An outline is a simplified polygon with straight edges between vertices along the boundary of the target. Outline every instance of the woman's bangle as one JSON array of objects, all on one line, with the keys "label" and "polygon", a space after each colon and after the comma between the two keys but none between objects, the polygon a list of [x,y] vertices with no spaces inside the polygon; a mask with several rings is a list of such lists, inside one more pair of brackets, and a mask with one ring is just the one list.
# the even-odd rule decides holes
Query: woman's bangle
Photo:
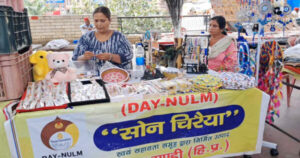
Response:
[{"label": "woman's bangle", "polygon": [[112,61],[113,56],[112,53],[110,53],[110,57],[109,61]]}]

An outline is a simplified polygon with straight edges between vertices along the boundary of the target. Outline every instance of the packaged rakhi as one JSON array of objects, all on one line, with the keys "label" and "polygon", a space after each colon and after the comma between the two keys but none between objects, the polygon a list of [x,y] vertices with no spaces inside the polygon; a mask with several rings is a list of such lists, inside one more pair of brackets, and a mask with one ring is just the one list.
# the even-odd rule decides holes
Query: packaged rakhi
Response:
[{"label": "packaged rakhi", "polygon": [[218,77],[206,74],[202,75],[198,75],[198,76],[193,78],[191,81],[193,85],[192,91],[193,90],[195,92],[213,92],[217,91],[221,86],[222,88],[222,82],[220,78]]},{"label": "packaged rakhi", "polygon": [[244,74],[239,73],[227,72],[221,72],[219,76],[222,80],[223,84],[223,88],[226,89],[246,89],[255,87],[255,79],[254,77],[250,77]]},{"label": "packaged rakhi", "polygon": [[69,87],[69,95],[71,103],[70,101],[69,105],[71,106],[80,105],[93,104],[98,103],[109,102],[109,97],[102,80],[96,80],[93,79],[89,80],[75,80],[70,82]]},{"label": "packaged rakhi", "polygon": [[175,80],[174,80],[177,84],[177,91],[180,93],[187,93],[192,91],[192,83],[188,80],[184,78],[179,79],[179,78]]},{"label": "packaged rakhi", "polygon": [[27,88],[23,95],[19,104],[16,111],[18,112],[39,111],[41,110],[56,109],[66,108],[68,103],[70,102],[68,98],[67,91],[67,83],[64,82],[60,83],[53,83],[42,80],[44,81],[36,82],[31,82],[29,83]]},{"label": "packaged rakhi", "polygon": [[175,81],[171,80],[167,81],[162,81],[161,84],[163,88],[163,89],[167,91],[169,95],[173,95],[177,94],[177,83]]},{"label": "packaged rakhi", "polygon": [[105,93],[105,92],[102,86],[94,80],[89,81],[91,82],[85,83],[87,82],[75,81],[71,81],[70,84],[71,102],[79,102],[93,100],[104,99],[106,98]]},{"label": "packaged rakhi", "polygon": [[139,84],[135,84],[119,83],[112,83],[110,84],[106,84],[106,87],[110,97],[122,97],[129,96],[137,94],[137,88]]},{"label": "packaged rakhi", "polygon": [[146,82],[156,89],[159,93],[163,93],[167,92],[163,89],[162,80],[163,79],[153,79],[155,80],[150,80],[146,81]]}]

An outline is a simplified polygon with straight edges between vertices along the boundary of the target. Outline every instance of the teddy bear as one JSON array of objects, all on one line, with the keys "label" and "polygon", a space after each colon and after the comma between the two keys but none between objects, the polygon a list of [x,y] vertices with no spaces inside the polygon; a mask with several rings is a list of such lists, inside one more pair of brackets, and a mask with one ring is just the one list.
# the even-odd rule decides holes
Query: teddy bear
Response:
[{"label": "teddy bear", "polygon": [[48,64],[49,66],[52,70],[47,74],[46,79],[47,80],[48,80],[55,83],[57,82],[61,82],[65,81],[67,82],[76,79],[77,76],[76,73],[75,69],[69,67],[70,55],[71,54],[62,53],[58,52],[54,52],[47,55]]},{"label": "teddy bear", "polygon": [[39,81],[45,79],[46,76],[50,70],[47,59],[48,52],[40,50],[30,56],[29,59],[30,63],[33,64],[33,75],[34,81]]}]

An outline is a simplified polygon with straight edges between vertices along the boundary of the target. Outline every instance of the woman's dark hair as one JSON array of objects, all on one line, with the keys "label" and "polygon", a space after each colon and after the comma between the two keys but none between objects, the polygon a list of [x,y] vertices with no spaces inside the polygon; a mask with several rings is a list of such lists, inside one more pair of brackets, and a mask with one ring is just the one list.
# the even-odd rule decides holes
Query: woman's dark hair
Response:
[{"label": "woman's dark hair", "polygon": [[224,31],[222,32],[224,35],[228,35],[227,34],[225,30],[226,25],[226,21],[224,17],[222,16],[216,16],[210,19],[211,20],[215,20],[218,24],[220,29],[221,29]]},{"label": "woman's dark hair", "polygon": [[96,13],[101,13],[105,15],[110,21],[111,19],[111,13],[109,9],[110,8],[104,7],[106,6],[103,6],[96,8],[93,13],[93,17]]}]

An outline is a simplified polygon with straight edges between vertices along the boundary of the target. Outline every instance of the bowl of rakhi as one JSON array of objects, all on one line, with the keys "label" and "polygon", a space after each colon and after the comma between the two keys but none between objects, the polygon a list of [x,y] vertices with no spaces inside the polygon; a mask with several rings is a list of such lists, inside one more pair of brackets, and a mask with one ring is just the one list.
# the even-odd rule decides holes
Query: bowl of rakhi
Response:
[{"label": "bowl of rakhi", "polygon": [[103,71],[102,71],[100,75],[102,80],[107,83],[118,83],[125,82],[129,80],[129,74],[126,70],[119,68],[110,68],[108,69],[107,69]]}]

